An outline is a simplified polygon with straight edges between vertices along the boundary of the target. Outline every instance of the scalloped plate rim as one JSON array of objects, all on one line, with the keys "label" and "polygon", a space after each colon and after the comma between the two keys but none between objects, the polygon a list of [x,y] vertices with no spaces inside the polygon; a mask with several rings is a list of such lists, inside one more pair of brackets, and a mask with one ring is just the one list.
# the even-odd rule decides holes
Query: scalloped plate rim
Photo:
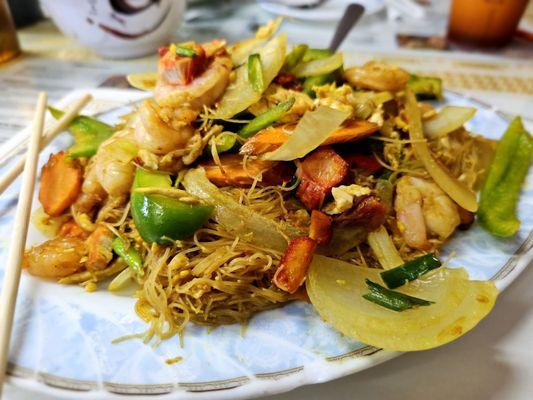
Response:
[{"label": "scalloped plate rim", "polygon": [[[175,384],[171,392],[161,394],[161,398],[178,399],[192,398],[197,399],[241,399],[281,393],[286,392],[301,386],[326,382],[346,376],[382,363],[403,354],[399,352],[377,349],[369,355],[358,356],[340,355],[339,360],[329,361],[329,367],[317,374],[309,365],[295,368],[280,377],[249,377],[237,386],[198,392],[189,391],[181,384]],[[11,371],[7,377],[7,382],[15,387],[37,393],[47,394],[58,398],[79,399],[96,399],[143,398],[153,398],[154,394],[147,391],[146,395],[111,392],[102,387],[85,391],[54,386],[38,378],[38,372],[25,377],[13,375]],[[533,250],[530,243],[533,238],[533,231],[495,275],[496,276],[507,269],[512,268],[500,279],[496,279],[495,283],[500,292],[504,291],[533,260]],[[113,89],[90,88],[73,90],[57,103],[63,106],[83,94],[90,92],[98,101],[98,97],[115,98],[119,97],[127,103],[145,98],[147,95],[139,91],[127,89]],[[494,107],[484,102],[458,92],[446,90],[446,92],[479,104],[483,107],[492,111],[505,121],[509,119],[506,114]],[[529,243],[530,248],[520,253],[526,243]],[[15,370],[19,367],[11,365]],[[203,383],[197,381],[198,386]],[[138,385],[142,387],[151,385]],[[266,375],[277,375],[274,373]],[[68,381],[68,377],[63,380]]]}]

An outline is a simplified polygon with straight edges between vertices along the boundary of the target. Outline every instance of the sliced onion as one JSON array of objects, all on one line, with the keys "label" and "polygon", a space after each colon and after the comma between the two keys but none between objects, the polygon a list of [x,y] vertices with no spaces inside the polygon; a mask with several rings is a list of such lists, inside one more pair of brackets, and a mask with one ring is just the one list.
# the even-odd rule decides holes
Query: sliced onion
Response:
[{"label": "sliced onion", "polygon": [[446,135],[462,127],[467,121],[473,117],[476,112],[476,108],[455,106],[446,106],[433,117],[423,123],[423,128],[425,136],[431,139],[435,139]]},{"label": "sliced onion", "polygon": [[380,269],[358,267],[346,262],[318,255],[315,255],[308,274],[306,286],[311,301],[322,318],[343,334],[367,344],[389,350],[404,351],[423,350],[439,346],[454,340],[471,329],[490,312],[499,293],[493,283],[488,281],[470,281],[464,269],[439,268],[396,290],[406,294],[434,302],[430,305],[400,312],[392,311],[364,299],[362,295],[368,292],[365,279],[384,285],[380,277]]},{"label": "sliced onion", "polygon": [[343,60],[342,53],[336,53],[329,57],[298,64],[291,72],[298,78],[305,77],[322,75],[327,74],[336,70],[343,66]]},{"label": "sliced onion", "polygon": [[233,45],[229,49],[230,58],[235,66],[239,66],[245,62],[250,54],[255,53],[259,49],[265,44],[266,40],[253,37]]},{"label": "sliced onion", "polygon": [[207,179],[205,172],[203,168],[199,168],[188,171],[184,178],[183,184],[187,192],[201,199],[215,207],[215,211],[214,216],[215,220],[227,230],[237,235],[243,240],[248,241],[260,247],[272,249],[282,252],[288,246],[287,238],[298,236],[298,230],[291,226],[283,226],[268,218],[261,215],[247,207],[242,205],[220,190]]},{"label": "sliced onion", "polygon": [[33,226],[40,232],[46,236],[50,238],[56,237],[63,224],[68,221],[71,217],[68,215],[63,215],[56,217],[52,217],[45,213],[44,209],[41,207],[37,207],[31,214],[30,220]]},{"label": "sliced onion", "polygon": [[391,269],[402,265],[404,262],[389,235],[385,227],[381,226],[376,230],[369,233],[367,239],[368,243],[381,266],[385,269]]},{"label": "sliced onion", "polygon": [[147,91],[151,91],[155,88],[158,76],[157,72],[142,72],[140,73],[132,73],[127,75],[126,78],[129,84],[135,88]]},{"label": "sliced onion", "polygon": [[420,111],[415,96],[411,90],[406,89],[406,113],[409,123],[409,133],[416,156],[422,163],[432,178],[441,188],[445,192],[460,206],[469,211],[474,212],[478,209],[478,205],[475,193],[454,177],[439,163],[432,156],[428,145],[424,137]]},{"label": "sliced onion", "polygon": [[317,110],[306,112],[300,120],[292,134],[288,138],[279,148],[272,152],[264,154],[263,158],[269,160],[289,161],[304,157],[307,154],[318,147],[329,137],[331,133],[338,129],[346,118],[350,115],[350,112],[337,110],[324,106],[320,106]]},{"label": "sliced onion", "polygon": [[134,281],[134,272],[128,267],[123,270],[110,282],[108,286],[108,290],[114,292],[123,290],[129,288]]},{"label": "sliced onion", "polygon": [[[236,69],[236,76],[234,80],[227,89],[221,100],[215,113],[215,118],[220,119],[228,119],[247,108],[258,101],[262,97],[262,92],[255,92],[248,80],[248,71],[245,64]],[[285,35],[278,35],[271,40],[263,47],[259,51],[259,55],[262,63],[263,71],[264,88],[266,89],[277,75],[282,67],[285,59],[286,47],[286,39]]]},{"label": "sliced onion", "polygon": [[270,21],[263,26],[259,27],[256,33],[255,37],[246,39],[240,42],[231,45],[228,49],[233,65],[238,66],[245,62],[250,54],[257,52],[276,32],[279,28],[283,20],[283,17],[279,17]]}]

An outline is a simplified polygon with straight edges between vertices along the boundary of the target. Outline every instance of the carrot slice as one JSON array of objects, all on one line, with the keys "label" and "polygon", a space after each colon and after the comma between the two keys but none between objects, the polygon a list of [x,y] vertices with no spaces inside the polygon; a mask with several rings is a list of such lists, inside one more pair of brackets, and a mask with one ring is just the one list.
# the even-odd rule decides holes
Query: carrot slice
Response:
[{"label": "carrot slice", "polygon": [[304,281],[313,258],[313,254],[317,245],[316,241],[308,237],[299,237],[291,240],[283,256],[273,279],[273,283],[280,289],[290,293],[295,293]]},{"label": "carrot slice", "polygon": [[207,178],[214,184],[219,187],[230,186],[246,187],[252,185],[254,181],[254,177],[260,177],[259,183],[266,185],[275,185],[290,181],[293,175],[293,169],[286,163],[254,159],[248,159],[244,165],[243,156],[236,154],[225,154],[220,157],[222,169],[212,161],[202,165],[206,173]]},{"label": "carrot slice", "polygon": [[99,224],[91,235],[87,239],[85,243],[88,251],[88,255],[86,263],[86,267],[91,271],[102,270],[109,264],[113,256],[112,243],[115,235],[103,224]]},{"label": "carrot slice", "polygon": [[315,240],[318,245],[322,245],[327,244],[331,240],[332,232],[331,226],[332,224],[332,218],[326,214],[322,212],[317,210],[313,210],[311,214],[311,222],[309,230],[309,237]]},{"label": "carrot slice", "polygon": [[62,151],[58,153],[51,155],[48,161],[43,167],[41,173],[41,182],[39,194],[39,199],[45,212],[51,216],[59,216],[74,202],[80,193],[83,177],[82,170],[77,161],[68,156],[67,151]]},{"label": "carrot slice", "polygon": [[62,225],[59,231],[58,236],[65,237],[73,237],[83,239],[87,239],[88,233],[81,228],[75,221],[74,219],[70,219]]},{"label": "carrot slice", "polygon": [[[239,153],[249,155],[256,155],[261,154],[275,150],[284,143],[295,128],[297,124],[286,124],[267,128],[252,136],[241,148]],[[325,141],[322,145],[336,144],[356,141],[364,138],[375,132],[379,129],[378,125],[364,120],[357,120],[353,119],[348,121],[339,129],[333,132]]]}]

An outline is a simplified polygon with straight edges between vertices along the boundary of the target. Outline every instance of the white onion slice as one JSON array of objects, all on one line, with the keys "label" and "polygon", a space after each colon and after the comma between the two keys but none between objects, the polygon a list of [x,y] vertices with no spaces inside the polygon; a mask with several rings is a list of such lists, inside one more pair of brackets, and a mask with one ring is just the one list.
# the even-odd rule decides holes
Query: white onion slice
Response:
[{"label": "white onion slice", "polygon": [[264,248],[273,249],[281,252],[284,251],[288,244],[287,239],[298,235],[296,228],[287,225],[283,226],[268,218],[261,215],[247,207],[240,204],[228,195],[224,193],[209,181],[202,167],[188,171],[184,178],[183,185],[187,192],[201,199],[215,207],[214,219],[227,230],[237,235],[243,240],[248,241],[260,247]]},{"label": "white onion slice", "polygon": [[399,266],[404,263],[400,255],[388,233],[385,227],[381,226],[376,230],[369,233],[367,239],[368,243],[381,266],[385,269],[391,269]]},{"label": "white onion slice", "polygon": [[471,107],[450,106],[446,106],[434,116],[428,120],[423,122],[424,135],[430,139],[435,139],[446,135],[462,127],[467,121],[473,117],[477,110]]},{"label": "white onion slice", "polygon": [[[248,73],[246,64],[245,64],[236,69],[236,76],[234,81],[229,86],[220,101],[214,117],[218,119],[227,119],[246,109],[251,105],[257,102],[261,97],[262,93],[254,91],[247,77]],[[265,91],[280,71],[284,63],[286,52],[286,38],[283,34],[275,37],[259,50],[259,53],[263,69],[263,78]]]},{"label": "white onion slice", "polygon": [[492,281],[470,281],[464,269],[439,268],[396,290],[405,294],[434,302],[433,304],[400,312],[390,310],[367,300],[362,297],[368,290],[365,279],[384,285],[377,268],[362,268],[346,262],[318,255],[315,255],[308,274],[306,286],[311,301],[322,318],[343,334],[367,344],[389,350],[404,351],[424,350],[442,345],[456,339],[471,329],[490,312],[499,293]]},{"label": "white onion slice", "polygon": [[306,112],[297,125],[295,129],[285,142],[279,148],[272,152],[264,154],[263,158],[268,160],[289,161],[303,157],[318,147],[336,130],[340,127],[343,122],[350,114],[350,112],[337,110],[324,106],[320,106],[317,110]]},{"label": "white onion slice", "polygon": [[467,210],[473,212],[477,210],[478,206],[476,194],[454,177],[439,163],[432,156],[428,145],[423,134],[421,116],[420,110],[417,103],[416,98],[412,91],[408,89],[406,92],[406,112],[409,123],[409,133],[416,156],[423,164],[430,175],[443,191],[451,197],[458,205]]},{"label": "white onion slice", "polygon": [[336,53],[329,57],[298,64],[291,72],[298,78],[305,77],[322,75],[327,74],[336,70],[343,66],[343,58],[342,53]]}]

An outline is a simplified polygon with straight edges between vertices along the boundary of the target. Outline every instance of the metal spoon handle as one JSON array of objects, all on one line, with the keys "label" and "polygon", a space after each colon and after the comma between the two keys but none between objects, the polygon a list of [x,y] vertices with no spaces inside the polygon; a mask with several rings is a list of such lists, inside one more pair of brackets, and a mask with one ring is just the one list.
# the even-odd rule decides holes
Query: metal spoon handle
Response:
[{"label": "metal spoon handle", "polygon": [[344,40],[347,35],[363,14],[365,9],[361,4],[353,3],[348,5],[337,27],[334,35],[330,44],[329,49],[334,52],[336,51]]}]

